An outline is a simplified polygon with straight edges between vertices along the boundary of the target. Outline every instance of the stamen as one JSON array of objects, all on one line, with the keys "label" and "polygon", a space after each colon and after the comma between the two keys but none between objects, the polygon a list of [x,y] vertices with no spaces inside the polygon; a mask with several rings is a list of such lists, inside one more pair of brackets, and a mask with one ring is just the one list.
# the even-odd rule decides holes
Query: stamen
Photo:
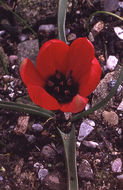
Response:
[{"label": "stamen", "polygon": [[78,92],[78,85],[73,79],[72,75],[72,71],[70,71],[66,77],[61,73],[59,71],[55,71],[57,72],[52,76],[50,76],[46,82],[45,89],[47,92],[57,99],[59,103],[66,103],[71,102],[73,98]]}]

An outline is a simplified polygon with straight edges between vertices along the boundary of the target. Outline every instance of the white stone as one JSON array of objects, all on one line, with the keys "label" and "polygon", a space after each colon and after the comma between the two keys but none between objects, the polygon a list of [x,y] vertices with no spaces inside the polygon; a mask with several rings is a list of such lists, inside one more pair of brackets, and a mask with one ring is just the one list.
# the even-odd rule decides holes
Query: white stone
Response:
[{"label": "white stone", "polygon": [[123,98],[122,100],[117,109],[117,110],[122,111],[123,111]]},{"label": "white stone", "polygon": [[122,180],[123,180],[123,174],[120,175],[119,176],[118,174],[117,179]]},{"label": "white stone", "polygon": [[114,56],[110,55],[107,60],[106,65],[109,70],[112,71],[114,70],[118,62],[118,59]]},{"label": "white stone", "polygon": [[118,27],[114,27],[114,30],[116,34],[119,38],[123,40],[123,29],[117,26]]},{"label": "white stone", "polygon": [[91,148],[95,148],[99,146],[99,144],[95,142],[91,141],[85,141],[84,139],[83,143],[84,145]]},{"label": "white stone", "polygon": [[91,120],[87,119],[85,120],[84,120],[80,126],[78,138],[79,141],[83,141],[84,138],[89,135],[94,128],[93,127],[95,126],[95,122]]},{"label": "white stone", "polygon": [[37,123],[38,124],[33,124],[32,127],[32,129],[38,132],[41,132],[43,129],[42,125]]},{"label": "white stone", "polygon": [[44,168],[41,168],[38,173],[38,177],[42,182],[44,179],[48,174],[48,170]]},{"label": "white stone", "polygon": [[55,30],[55,26],[52,24],[49,24],[45,25],[40,25],[39,28],[40,33],[41,31],[50,32]]},{"label": "white stone", "polygon": [[9,97],[13,98],[15,93],[11,93],[10,92]]},{"label": "white stone", "polygon": [[123,8],[123,2],[119,2],[119,7],[122,8]]},{"label": "white stone", "polygon": [[119,158],[115,159],[115,160],[111,162],[112,171],[118,173],[122,171],[122,162],[120,158]]}]

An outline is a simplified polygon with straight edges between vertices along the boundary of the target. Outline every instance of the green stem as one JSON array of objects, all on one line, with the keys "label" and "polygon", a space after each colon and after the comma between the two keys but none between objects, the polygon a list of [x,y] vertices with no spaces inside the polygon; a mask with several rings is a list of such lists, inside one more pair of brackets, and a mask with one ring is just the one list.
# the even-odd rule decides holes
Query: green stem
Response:
[{"label": "green stem", "polygon": [[89,23],[93,16],[95,16],[97,14],[107,14],[111,16],[113,16],[123,21],[123,17],[121,17],[111,12],[105,11],[97,11],[93,13],[92,13],[88,19],[86,23],[86,27],[89,33]]},{"label": "green stem", "polygon": [[54,117],[55,117],[55,115],[52,111],[46,110],[37,106],[28,105],[24,104],[21,104],[13,102],[0,101],[0,108],[8,109],[18,111],[16,112],[21,112],[37,115],[42,116],[47,118]]},{"label": "green stem", "polygon": [[67,43],[67,41],[65,31],[65,26],[66,16],[67,4],[67,0],[59,0],[58,11],[58,35],[59,39]]},{"label": "green stem", "polygon": [[71,122],[77,121],[76,120],[88,115],[92,113],[103,106],[105,105],[103,104],[106,104],[115,94],[117,90],[119,85],[120,85],[123,80],[123,66],[122,66],[119,76],[116,83],[114,87],[108,95],[100,102],[93,107],[88,110],[75,115],[75,116],[72,117]]},{"label": "green stem", "polygon": [[78,182],[76,160],[76,146],[75,129],[73,125],[72,128],[72,129],[70,133],[68,134],[63,133],[58,127],[58,130],[61,136],[63,142],[65,155],[66,160],[67,172],[67,178],[68,186],[68,190],[78,190]]},{"label": "green stem", "polygon": [[19,21],[23,24],[33,33],[36,38],[38,38],[38,36],[36,32],[30,27],[28,23],[17,14],[13,11],[12,11],[10,7],[9,9],[9,6],[1,0],[0,1],[0,3],[14,15],[16,16]]}]

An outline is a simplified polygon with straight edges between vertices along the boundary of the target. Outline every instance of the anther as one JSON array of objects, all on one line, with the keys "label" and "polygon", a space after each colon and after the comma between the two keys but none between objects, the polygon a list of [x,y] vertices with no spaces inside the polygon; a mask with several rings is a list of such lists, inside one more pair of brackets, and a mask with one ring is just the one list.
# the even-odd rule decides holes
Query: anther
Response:
[{"label": "anther", "polygon": [[49,81],[48,79],[47,84],[49,87],[53,87],[54,85],[54,81],[53,83],[50,79]]},{"label": "anther", "polygon": [[58,94],[60,90],[60,88],[59,90],[59,86],[55,87],[54,89]]}]

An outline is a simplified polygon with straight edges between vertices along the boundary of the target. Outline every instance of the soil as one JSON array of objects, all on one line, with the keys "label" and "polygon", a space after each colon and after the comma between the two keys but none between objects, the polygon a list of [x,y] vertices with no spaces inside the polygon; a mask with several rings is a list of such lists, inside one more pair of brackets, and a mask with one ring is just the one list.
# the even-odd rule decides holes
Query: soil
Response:
[{"label": "soil", "polygon": [[[71,125],[65,118],[64,112],[56,111],[56,119],[47,119],[34,115],[16,112],[9,109],[0,109],[0,190],[21,190],[25,189],[30,190],[45,190],[66,189],[66,175],[64,153],[61,139],[57,129],[58,126],[65,134],[71,130]],[[108,108],[107,111],[112,110],[116,112],[119,118],[118,124],[114,126],[110,126],[104,122],[103,117],[97,118],[93,113],[86,118],[92,119],[96,124],[96,125],[93,131],[85,140],[96,142],[100,144],[99,148],[89,148],[82,144],[77,149],[77,164],[78,168],[82,160],[85,159],[89,162],[93,171],[94,175],[92,179],[87,178],[83,179],[79,176],[79,190],[123,190],[123,183],[117,177],[117,175],[122,173],[113,172],[111,168],[111,162],[117,158],[120,158],[123,162],[123,134],[118,134],[117,129],[122,129],[123,126],[122,113],[117,110],[117,106],[122,101],[122,96],[119,97],[115,96],[114,99],[113,106]],[[16,17],[4,7],[0,4],[0,16],[1,20],[4,18],[9,21],[10,25],[5,25],[0,22],[0,31],[6,31],[0,38],[0,45],[8,58],[8,64],[6,65],[6,69],[0,64],[0,99],[5,101],[20,102],[26,101],[27,103],[31,103],[28,96],[27,91],[20,77],[19,70],[19,64],[17,60],[11,61],[9,56],[14,55],[18,55],[18,44],[21,42],[20,37],[24,32],[28,37],[28,39],[35,39],[35,37],[28,29],[20,30],[15,30],[16,25],[15,23]],[[100,20],[104,22],[104,28],[94,36],[94,42],[93,42],[97,59],[100,61],[102,68],[104,68],[105,61],[109,55],[114,55],[118,57],[120,64],[123,60],[123,53],[122,49],[123,41],[118,38],[114,32],[113,27],[118,26],[123,26],[122,22],[113,17],[105,15],[97,15],[90,25],[90,29]],[[76,7],[73,6],[71,10],[67,15],[66,24],[66,28],[70,29],[70,33],[76,34],[76,38],[85,36],[89,36],[85,24],[91,13],[98,10],[102,10],[100,0],[95,3],[91,3],[91,1],[78,1]],[[40,46],[46,41],[50,39],[57,38],[57,31],[49,32],[39,32],[38,28],[41,24],[52,24],[57,25],[57,20],[55,17],[47,22],[47,20],[40,23],[35,23],[32,27],[38,35],[38,38]],[[41,180],[38,175],[39,168],[33,166],[36,162],[48,170],[48,175],[53,174],[61,180],[57,183],[55,179],[53,184],[50,183],[48,178]],[[78,135],[80,125],[85,118],[84,119],[80,119],[74,123],[76,131],[76,138]],[[44,127],[41,131],[32,130],[32,125],[37,123],[40,124]],[[14,0],[8,1],[6,0],[10,8],[14,10],[13,6],[19,2]],[[5,80],[4,76],[7,74],[14,78]],[[14,82],[13,92],[10,87],[9,89],[11,80]],[[109,71],[103,70],[102,80]],[[44,154],[43,149],[47,145],[47,153],[48,155]],[[123,9],[119,9],[118,12],[122,17]],[[93,94],[89,98],[89,103],[92,100]],[[70,44],[73,40],[72,38],[68,40]],[[68,33],[67,38],[70,37]]]}]

